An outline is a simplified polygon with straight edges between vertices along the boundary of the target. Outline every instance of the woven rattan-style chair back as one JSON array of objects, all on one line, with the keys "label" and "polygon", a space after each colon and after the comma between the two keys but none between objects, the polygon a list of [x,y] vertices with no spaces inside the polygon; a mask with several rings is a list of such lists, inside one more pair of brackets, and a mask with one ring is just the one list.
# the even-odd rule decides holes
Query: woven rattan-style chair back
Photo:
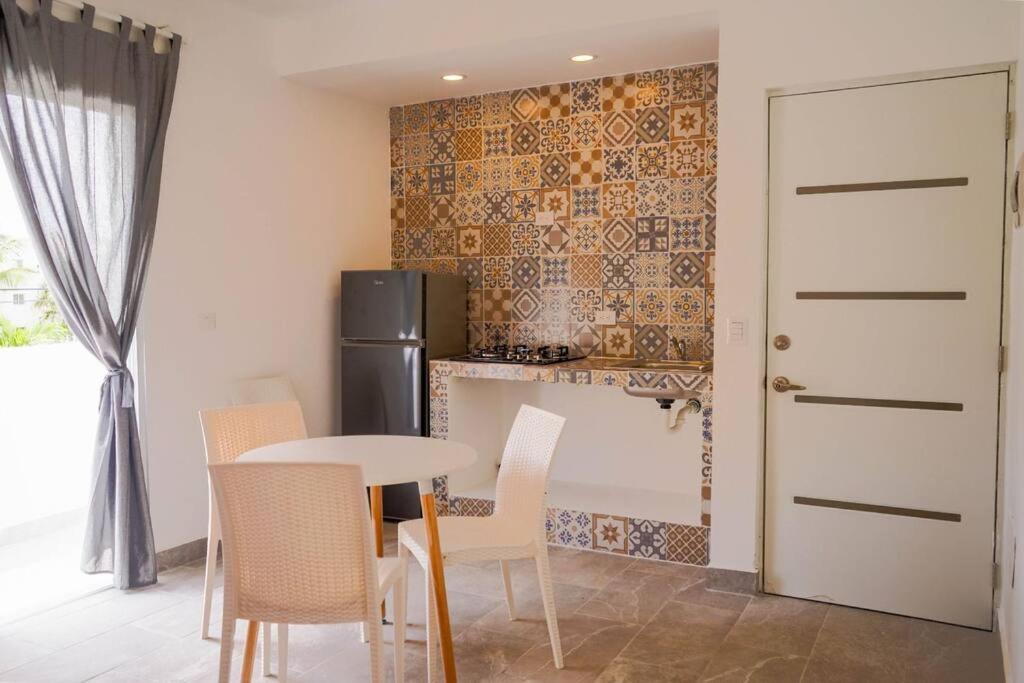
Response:
[{"label": "woven rattan-style chair back", "polygon": [[224,574],[225,617],[276,623],[333,623],[366,621],[372,615],[379,618],[379,607],[376,603],[377,568],[362,472],[355,464],[236,463],[209,466],[220,514],[225,553]]},{"label": "woven rattan-style chair back", "polygon": [[257,404],[199,411],[203,430],[208,465],[234,462],[240,455],[255,448],[276,443],[308,438],[300,404],[294,400],[289,402]]},{"label": "woven rattan-style chair back", "polygon": [[544,504],[551,461],[565,421],[561,416],[524,404],[520,409],[507,440],[496,483],[495,515],[505,517],[520,523],[534,525],[543,523],[545,513]]}]

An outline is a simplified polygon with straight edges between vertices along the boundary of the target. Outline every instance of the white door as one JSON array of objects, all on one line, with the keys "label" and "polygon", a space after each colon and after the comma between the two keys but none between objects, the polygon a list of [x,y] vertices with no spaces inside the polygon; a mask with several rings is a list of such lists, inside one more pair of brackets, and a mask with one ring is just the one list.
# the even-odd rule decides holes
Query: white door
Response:
[{"label": "white door", "polygon": [[1001,72],[778,97],[770,99],[769,266],[765,490],[765,591],[991,629],[1002,278],[1008,72]]}]

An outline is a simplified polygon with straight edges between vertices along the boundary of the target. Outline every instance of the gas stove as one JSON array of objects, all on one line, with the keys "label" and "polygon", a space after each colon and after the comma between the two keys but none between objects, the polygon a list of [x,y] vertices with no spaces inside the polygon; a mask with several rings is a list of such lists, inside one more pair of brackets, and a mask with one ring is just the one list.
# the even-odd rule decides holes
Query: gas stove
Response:
[{"label": "gas stove", "polygon": [[476,349],[469,354],[452,358],[451,360],[475,362],[541,365],[546,365],[582,359],[584,357],[570,355],[569,348],[563,345],[555,346],[543,346],[533,349],[525,345],[516,345],[511,347],[507,345],[498,345]]}]

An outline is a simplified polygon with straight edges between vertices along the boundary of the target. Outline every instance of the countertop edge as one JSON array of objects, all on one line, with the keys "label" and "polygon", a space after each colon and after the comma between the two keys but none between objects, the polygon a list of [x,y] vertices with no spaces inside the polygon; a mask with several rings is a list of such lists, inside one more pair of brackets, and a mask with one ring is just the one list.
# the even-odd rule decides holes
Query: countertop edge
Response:
[{"label": "countertop edge", "polygon": [[525,364],[502,364],[452,360],[448,357],[429,361],[430,374],[433,382],[434,376],[474,379],[494,379],[556,383],[589,384],[609,386],[638,386],[651,387],[664,386],[671,383],[690,389],[710,391],[712,383],[713,371],[696,372],[667,369],[648,370],[624,368],[617,366],[623,359],[588,358],[544,366]]}]

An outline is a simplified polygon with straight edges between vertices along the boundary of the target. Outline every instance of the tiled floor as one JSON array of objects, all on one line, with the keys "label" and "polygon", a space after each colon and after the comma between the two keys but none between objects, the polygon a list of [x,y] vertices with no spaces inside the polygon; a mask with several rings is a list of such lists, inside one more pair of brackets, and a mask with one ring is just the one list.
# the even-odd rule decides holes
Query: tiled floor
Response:
[{"label": "tiled floor", "polygon": [[0,625],[54,607],[74,598],[86,595],[109,586],[109,576],[84,574],[79,569],[85,520],[83,511],[82,518],[27,539],[0,546]]},{"label": "tiled floor", "polygon": [[[789,599],[710,592],[704,588],[702,569],[553,547],[551,557],[566,669],[553,669],[533,565],[516,562],[513,577],[521,619],[512,623],[507,617],[497,566],[473,565],[451,567],[448,580],[460,681],[580,681],[656,683],[660,681],[968,681],[976,683],[1003,681],[997,635],[972,630]],[[194,565],[162,573],[159,586],[133,593],[108,591],[0,628],[0,681],[216,681],[218,642],[198,637],[202,583],[202,567]],[[291,628],[290,681],[368,681],[368,647],[360,644],[355,626],[307,626]],[[407,645],[407,681],[425,681],[422,573],[415,567],[410,578],[410,626]],[[240,626],[233,677],[237,681],[241,636]]]}]

